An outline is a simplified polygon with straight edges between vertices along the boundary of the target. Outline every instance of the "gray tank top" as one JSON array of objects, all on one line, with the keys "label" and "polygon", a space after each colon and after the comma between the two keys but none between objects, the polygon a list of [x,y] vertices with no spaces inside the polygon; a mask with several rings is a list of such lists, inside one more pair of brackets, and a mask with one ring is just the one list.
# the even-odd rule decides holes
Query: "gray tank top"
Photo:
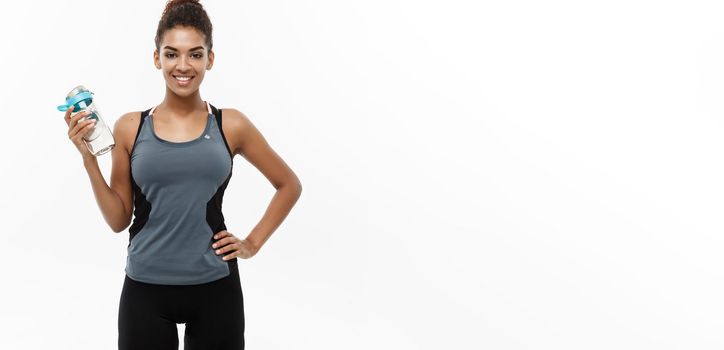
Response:
[{"label": "gray tank top", "polygon": [[208,113],[206,126],[201,136],[186,142],[171,142],[157,137],[153,125],[153,109],[142,112],[139,127],[131,153],[131,177],[134,195],[134,220],[129,229],[129,243],[125,272],[132,279],[146,283],[170,285],[188,285],[205,283],[225,277],[232,271],[237,271],[236,258],[225,262],[220,255],[216,255],[212,247],[214,234],[226,228],[221,208],[224,191],[231,177],[233,165],[233,156],[221,127],[221,111],[207,103]]}]

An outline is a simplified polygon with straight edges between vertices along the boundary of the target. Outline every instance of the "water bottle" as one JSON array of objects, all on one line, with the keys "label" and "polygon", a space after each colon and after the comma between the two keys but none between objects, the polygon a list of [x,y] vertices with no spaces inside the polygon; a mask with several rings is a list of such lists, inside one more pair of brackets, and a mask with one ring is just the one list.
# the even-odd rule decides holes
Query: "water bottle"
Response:
[{"label": "water bottle", "polygon": [[101,155],[113,149],[115,142],[110,128],[104,122],[93,100],[93,93],[89,91],[85,86],[79,85],[71,90],[66,97],[66,104],[56,107],[60,111],[66,111],[72,106],[74,106],[73,113],[73,117],[78,113],[88,110],[90,114],[80,119],[79,122],[91,118],[96,120],[95,125],[91,127],[92,132],[82,137],[84,142],[91,153],[95,156]]}]

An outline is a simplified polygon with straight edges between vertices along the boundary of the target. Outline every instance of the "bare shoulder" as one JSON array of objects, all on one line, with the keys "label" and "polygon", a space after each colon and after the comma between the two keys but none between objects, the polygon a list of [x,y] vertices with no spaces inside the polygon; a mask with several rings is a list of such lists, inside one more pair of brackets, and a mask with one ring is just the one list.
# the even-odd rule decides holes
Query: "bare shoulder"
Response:
[{"label": "bare shoulder", "polygon": [[122,147],[130,154],[140,122],[142,111],[135,111],[126,113],[116,120],[113,131],[114,138],[117,145]]},{"label": "bare shoulder", "polygon": [[246,126],[250,124],[250,120],[245,114],[238,110],[234,108],[222,108],[222,116],[224,124],[228,124],[232,125],[237,128]]},{"label": "bare shoulder", "polygon": [[233,108],[222,108],[222,128],[230,148],[234,155],[241,154],[241,148],[244,140],[244,136],[248,130],[254,127],[250,119],[243,113],[237,109]]}]

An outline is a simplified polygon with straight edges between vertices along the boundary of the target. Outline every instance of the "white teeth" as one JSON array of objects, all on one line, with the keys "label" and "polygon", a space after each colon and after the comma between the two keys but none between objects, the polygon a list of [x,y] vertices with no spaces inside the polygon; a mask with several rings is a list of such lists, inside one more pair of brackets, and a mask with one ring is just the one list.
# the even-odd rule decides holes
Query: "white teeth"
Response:
[{"label": "white teeth", "polygon": [[183,77],[175,76],[176,79],[182,81],[187,81],[191,79],[191,77]]}]

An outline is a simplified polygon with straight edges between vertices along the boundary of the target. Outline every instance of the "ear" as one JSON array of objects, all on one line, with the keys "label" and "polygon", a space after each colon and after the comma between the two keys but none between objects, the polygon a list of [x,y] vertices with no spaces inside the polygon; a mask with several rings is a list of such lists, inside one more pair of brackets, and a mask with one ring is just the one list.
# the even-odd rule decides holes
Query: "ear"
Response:
[{"label": "ear", "polygon": [[210,70],[212,68],[214,60],[214,53],[212,49],[208,54],[208,58],[206,70]]},{"label": "ear", "polygon": [[158,50],[154,50],[153,56],[154,64],[157,69],[161,69],[160,58],[160,56]]}]

